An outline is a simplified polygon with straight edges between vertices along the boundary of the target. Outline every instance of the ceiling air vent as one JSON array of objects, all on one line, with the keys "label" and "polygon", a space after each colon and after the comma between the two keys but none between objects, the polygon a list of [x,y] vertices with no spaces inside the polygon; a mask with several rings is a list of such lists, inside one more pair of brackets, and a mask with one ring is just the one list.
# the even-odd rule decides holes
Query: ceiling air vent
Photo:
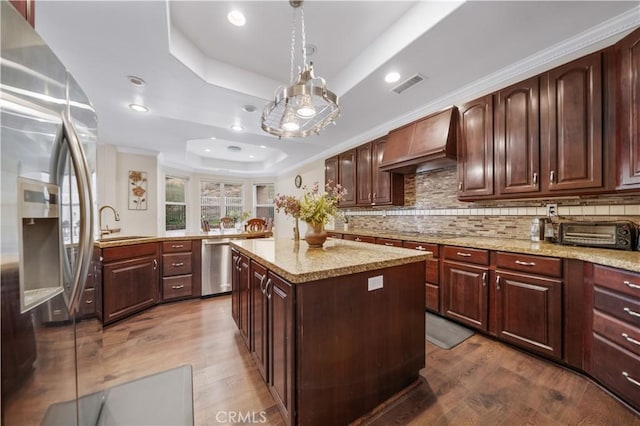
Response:
[{"label": "ceiling air vent", "polygon": [[391,89],[394,93],[400,94],[411,87],[425,80],[425,77],[424,77],[419,74],[415,74],[415,75],[406,80],[398,85]]}]

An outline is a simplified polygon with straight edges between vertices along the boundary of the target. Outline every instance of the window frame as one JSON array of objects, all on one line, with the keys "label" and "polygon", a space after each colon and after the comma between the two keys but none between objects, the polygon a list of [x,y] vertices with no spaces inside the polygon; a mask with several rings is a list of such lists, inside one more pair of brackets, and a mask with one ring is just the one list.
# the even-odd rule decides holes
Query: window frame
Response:
[{"label": "window frame", "polygon": [[[189,178],[181,176],[170,174],[165,174],[164,185],[164,228],[165,232],[180,231],[186,231],[188,226],[188,215],[189,209],[188,204],[189,182]],[[184,206],[184,228],[174,229],[167,229],[167,205],[173,205]],[[183,181],[184,185],[184,202],[179,202],[167,201],[167,181],[170,179],[174,179]]]}]

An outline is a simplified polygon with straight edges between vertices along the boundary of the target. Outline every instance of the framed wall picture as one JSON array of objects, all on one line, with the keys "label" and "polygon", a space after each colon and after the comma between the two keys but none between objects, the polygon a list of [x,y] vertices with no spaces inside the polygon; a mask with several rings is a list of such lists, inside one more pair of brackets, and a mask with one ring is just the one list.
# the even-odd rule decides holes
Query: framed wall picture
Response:
[{"label": "framed wall picture", "polygon": [[128,180],[128,210],[147,210],[148,203],[147,182],[147,172],[139,171],[129,171]]}]

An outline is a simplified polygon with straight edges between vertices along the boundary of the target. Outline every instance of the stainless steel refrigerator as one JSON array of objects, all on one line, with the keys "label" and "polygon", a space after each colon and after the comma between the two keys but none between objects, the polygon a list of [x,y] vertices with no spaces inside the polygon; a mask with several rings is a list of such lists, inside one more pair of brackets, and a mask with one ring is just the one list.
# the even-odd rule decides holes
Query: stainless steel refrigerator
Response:
[{"label": "stainless steel refrigerator", "polygon": [[104,373],[102,369],[102,322],[81,308],[86,283],[91,277],[94,231],[94,197],[97,117],[93,107],[80,87],[48,46],[7,1],[1,1],[0,135],[1,163],[1,285],[2,369],[1,374],[2,424],[6,426],[40,424],[96,424],[103,401]]}]

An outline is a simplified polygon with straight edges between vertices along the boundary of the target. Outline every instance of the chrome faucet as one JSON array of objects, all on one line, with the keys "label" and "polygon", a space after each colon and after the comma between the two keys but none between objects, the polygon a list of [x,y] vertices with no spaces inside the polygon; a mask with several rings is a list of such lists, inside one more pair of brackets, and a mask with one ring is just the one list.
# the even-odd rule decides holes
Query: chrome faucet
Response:
[{"label": "chrome faucet", "polygon": [[102,214],[103,210],[108,208],[112,210],[114,215],[115,221],[120,221],[120,217],[118,211],[117,213],[116,209],[109,205],[105,205],[99,209],[99,221],[100,235],[107,235],[111,233],[113,231],[109,230],[108,225],[106,225],[103,229],[102,222]]}]

